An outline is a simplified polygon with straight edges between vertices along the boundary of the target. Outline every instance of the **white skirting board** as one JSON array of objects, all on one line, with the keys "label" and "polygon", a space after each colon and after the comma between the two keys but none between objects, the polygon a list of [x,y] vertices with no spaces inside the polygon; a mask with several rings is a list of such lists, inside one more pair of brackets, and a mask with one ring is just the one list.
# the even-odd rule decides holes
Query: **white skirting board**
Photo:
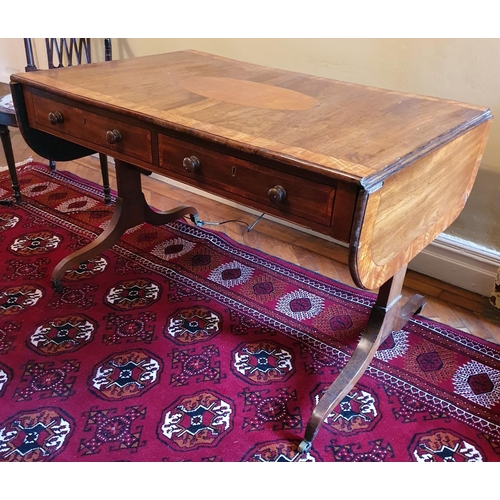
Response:
[{"label": "white skirting board", "polygon": [[480,246],[468,241],[443,233],[410,262],[409,268],[415,271],[479,294],[488,297],[492,291],[500,264],[500,253]]},{"label": "white skirting board", "polygon": [[[492,291],[500,262],[500,253],[474,244],[468,241],[443,233],[410,262],[409,269],[475,293],[488,297]],[[178,182],[153,173],[151,177],[167,183],[240,209],[253,214],[258,217],[261,213],[243,206]],[[345,244],[321,234],[281,220],[266,214],[267,218],[330,241],[346,246]],[[199,218],[204,219],[202,213]]]}]

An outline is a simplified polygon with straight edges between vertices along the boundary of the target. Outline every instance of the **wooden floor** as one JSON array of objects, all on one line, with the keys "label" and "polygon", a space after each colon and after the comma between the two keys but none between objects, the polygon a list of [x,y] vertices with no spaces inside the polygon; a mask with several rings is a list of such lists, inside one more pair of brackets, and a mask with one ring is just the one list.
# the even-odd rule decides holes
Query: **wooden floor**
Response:
[{"label": "wooden floor", "polygon": [[[206,226],[214,230],[222,231],[235,240],[250,247],[256,248],[308,269],[349,285],[354,286],[347,265],[347,248],[268,219],[264,217],[249,233],[245,224],[231,223],[214,226]],[[493,342],[500,345],[500,311],[489,304],[487,298],[411,271],[409,271],[405,281],[404,294],[408,296],[418,292],[426,297],[427,303],[421,314],[426,317]],[[180,204],[196,206],[203,221],[218,222],[236,219],[252,224],[257,216],[236,208],[168,184],[157,179],[143,176],[143,191],[149,203],[157,209],[168,210]],[[70,171],[83,178],[97,183],[101,183],[101,178],[98,158],[88,157],[77,161],[58,164],[58,169]],[[47,163],[28,148],[18,130],[12,128],[11,135],[16,162],[24,160],[31,156],[35,160]],[[110,164],[111,187],[115,187],[114,166]],[[0,148],[0,166],[6,165],[3,149]]]}]

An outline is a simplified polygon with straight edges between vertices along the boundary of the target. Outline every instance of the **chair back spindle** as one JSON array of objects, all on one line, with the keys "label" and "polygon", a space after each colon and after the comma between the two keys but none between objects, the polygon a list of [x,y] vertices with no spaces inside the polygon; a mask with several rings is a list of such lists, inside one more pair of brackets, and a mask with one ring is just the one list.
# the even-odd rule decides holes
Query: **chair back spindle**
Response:
[{"label": "chair back spindle", "polygon": [[110,38],[106,38],[104,39],[105,55],[105,61],[111,61],[112,59],[112,45],[111,40]]},{"label": "chair back spindle", "polygon": [[45,40],[48,64],[49,69],[59,68],[68,66],[78,65],[91,62],[91,47],[90,38],[69,38],[71,39],[62,38],[58,39],[54,38],[46,38]]},{"label": "chair back spindle", "polygon": [[26,60],[27,64],[25,68],[25,72],[36,71],[38,69],[34,63],[33,48],[31,38],[24,38],[24,44],[26,56]]}]

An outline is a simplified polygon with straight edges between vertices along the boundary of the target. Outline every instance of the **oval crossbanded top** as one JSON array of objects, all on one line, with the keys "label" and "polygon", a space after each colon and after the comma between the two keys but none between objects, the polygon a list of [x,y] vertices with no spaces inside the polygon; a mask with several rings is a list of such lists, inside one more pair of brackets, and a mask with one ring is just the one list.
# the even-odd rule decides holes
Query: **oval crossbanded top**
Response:
[{"label": "oval crossbanded top", "polygon": [[181,87],[193,93],[221,101],[239,105],[278,110],[306,110],[319,106],[320,102],[315,98],[297,91],[256,82],[223,77],[200,76],[182,80],[178,83]]}]

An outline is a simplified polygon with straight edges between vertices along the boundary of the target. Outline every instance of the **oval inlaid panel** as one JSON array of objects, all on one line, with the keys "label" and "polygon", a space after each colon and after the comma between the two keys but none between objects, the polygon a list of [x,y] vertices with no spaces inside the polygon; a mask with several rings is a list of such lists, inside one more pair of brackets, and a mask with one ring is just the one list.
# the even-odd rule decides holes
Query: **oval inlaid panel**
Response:
[{"label": "oval inlaid panel", "polygon": [[318,100],[305,94],[295,91],[256,82],[220,77],[193,77],[179,82],[180,86],[189,91],[202,96],[234,104],[268,109],[287,110],[305,110],[321,105]]}]

